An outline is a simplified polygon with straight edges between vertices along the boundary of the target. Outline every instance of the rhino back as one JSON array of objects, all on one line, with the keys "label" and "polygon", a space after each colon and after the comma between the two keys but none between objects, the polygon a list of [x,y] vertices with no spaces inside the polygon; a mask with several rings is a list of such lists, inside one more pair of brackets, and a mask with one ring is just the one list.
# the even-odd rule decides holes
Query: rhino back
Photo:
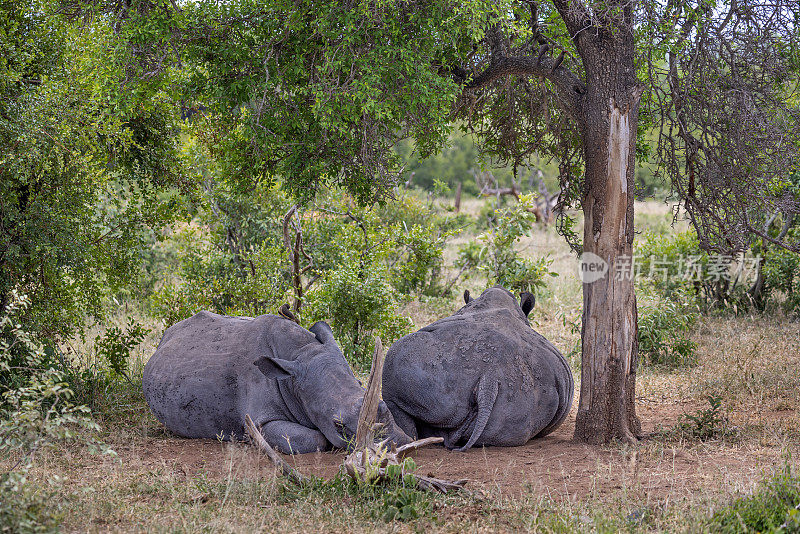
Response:
[{"label": "rhino back", "polygon": [[498,383],[498,396],[487,425],[476,445],[521,445],[552,425],[562,410],[564,391],[569,388],[571,400],[571,374],[560,352],[541,335],[536,332],[512,310],[482,307],[448,317],[403,338],[393,345],[387,356],[384,378],[384,397],[419,419],[434,426],[445,427],[457,426],[475,415],[474,389],[481,376],[488,375]]},{"label": "rhino back", "polygon": [[253,362],[265,355],[274,355],[286,359],[295,359],[303,350],[297,350],[316,340],[312,334],[291,322],[276,316],[267,315],[254,318],[227,317],[207,312],[201,312],[168,329],[154,354],[144,368],[143,388],[146,399],[152,411],[171,431],[186,437],[212,438],[222,433],[227,439],[232,434],[243,436],[243,417],[246,412],[261,419],[282,415],[284,411],[275,379],[267,379]]}]

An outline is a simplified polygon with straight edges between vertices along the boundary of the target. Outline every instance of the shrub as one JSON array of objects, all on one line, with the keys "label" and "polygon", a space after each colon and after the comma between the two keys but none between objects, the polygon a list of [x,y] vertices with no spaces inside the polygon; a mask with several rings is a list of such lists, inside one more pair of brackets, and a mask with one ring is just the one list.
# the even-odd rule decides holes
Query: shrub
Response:
[{"label": "shrub", "polygon": [[[219,314],[253,316],[274,312],[286,301],[290,293],[289,275],[285,249],[274,245],[257,246],[247,258],[249,273],[242,273],[229,253],[199,239],[195,240],[188,238],[186,247],[179,253],[173,281],[154,293],[150,301],[155,315],[163,319],[167,327],[202,310],[209,310]],[[192,228],[186,232],[195,237],[199,232]]]},{"label": "shrub", "polygon": [[12,291],[10,301],[0,317],[0,398],[0,407],[9,408],[7,395],[21,390],[45,373],[60,367],[51,346],[46,347],[35,342],[30,334],[20,325],[20,316],[24,314],[31,301],[25,296],[19,295],[16,291]]},{"label": "shrub", "polygon": [[797,507],[800,502],[800,479],[787,461],[785,468],[764,482],[758,490],[752,495],[740,498],[716,511],[710,519],[708,527],[710,531],[734,534],[754,532],[800,532],[800,512]]},{"label": "shrub", "polygon": [[51,513],[47,498],[28,489],[26,474],[39,450],[67,440],[84,442],[93,450],[102,449],[109,451],[89,435],[99,427],[90,418],[89,408],[72,404],[73,392],[66,384],[63,372],[53,366],[43,346],[35,341],[17,320],[29,303],[28,299],[12,291],[12,299],[0,319],[0,376],[14,376],[13,380],[5,382],[2,393],[3,401],[0,411],[0,460],[11,462],[16,459],[9,471],[0,475],[0,532],[46,532],[56,529],[57,519]]},{"label": "shrub", "polygon": [[645,294],[638,307],[638,331],[639,351],[647,363],[673,368],[695,364],[696,344],[688,337],[698,318],[697,308],[693,305],[691,296],[685,296],[682,291],[676,291],[673,295],[674,301],[653,295],[649,300]]},{"label": "shrub", "polygon": [[368,259],[356,257],[347,259],[339,268],[328,273],[318,288],[308,295],[307,309],[302,316],[309,321],[326,320],[331,326],[345,356],[354,367],[363,370],[369,369],[374,349],[374,336],[378,335],[387,347],[397,339],[411,330],[412,322],[397,313],[394,293],[379,265]]},{"label": "shrub", "polygon": [[776,293],[782,293],[784,297],[782,305],[787,314],[800,315],[800,254],[783,249],[777,249],[771,251],[763,266],[766,296],[777,297]]},{"label": "shrub", "polygon": [[[48,367],[49,361],[43,346],[35,341],[16,321],[16,317],[28,304],[29,300],[14,293],[14,299],[0,319],[0,330],[3,334],[0,344],[0,372],[6,374],[19,369],[27,374],[14,388],[7,388],[2,392],[4,404],[0,416],[0,455],[7,457],[18,452],[21,458],[16,465],[28,466],[37,450],[61,440],[78,438],[82,435],[77,430],[97,430],[97,425],[89,418],[89,409],[84,406],[77,406],[71,403],[73,392],[67,385],[62,371],[53,367]],[[21,360],[25,363],[21,369],[15,365]]]},{"label": "shrub", "polygon": [[[534,220],[534,215],[528,210],[533,207],[534,199],[533,195],[522,195],[518,203],[506,208],[498,209],[495,213],[495,218],[488,231],[478,238],[485,244],[480,253],[480,264],[478,268],[486,274],[488,285],[500,285],[513,292],[527,291],[534,293],[546,287],[546,276],[558,276],[549,270],[552,260],[546,257],[533,260],[521,257],[514,247],[521,237],[528,235]],[[463,247],[461,256],[466,263],[473,251]]]},{"label": "shrub", "polygon": [[124,331],[116,326],[109,327],[103,336],[97,340],[96,347],[98,354],[108,362],[112,371],[118,375],[124,377],[129,381],[128,370],[128,359],[132,350],[142,342],[150,330],[145,328],[130,317]]},{"label": "shrub", "polygon": [[[211,180],[216,185],[207,187],[206,203],[193,223],[180,228],[172,240],[178,250],[174,281],[156,292],[151,301],[156,313],[170,325],[203,309],[231,315],[256,315],[274,312],[286,301],[298,299],[298,293],[293,285],[294,277],[284,242],[283,219],[291,204],[275,188],[257,187],[251,197]],[[429,209],[416,197],[407,195],[393,202],[372,208],[359,207],[339,190],[320,193],[314,206],[299,207],[289,223],[290,238],[294,242],[296,231],[302,236],[301,285],[308,298],[299,297],[298,306],[302,308],[314,290],[354,257],[360,256],[366,270],[375,270],[401,295],[439,296],[443,291],[442,279],[443,251],[447,239],[457,233],[465,218]],[[250,206],[262,202],[266,207]]]},{"label": "shrub", "polygon": [[0,476],[0,533],[54,533],[60,531],[59,524],[60,518],[53,506],[53,500],[58,496],[47,494],[34,490],[24,483],[24,477],[19,473],[7,473]]},{"label": "shrub", "polygon": [[[648,232],[637,246],[636,255],[641,280],[646,280],[659,295],[667,299],[676,300],[692,293],[699,294],[702,289],[702,281],[695,281],[685,275],[698,272],[690,270],[696,267],[701,273],[706,271],[709,260],[708,254],[700,249],[696,233],[691,230],[667,236]],[[691,261],[692,267],[687,265]]]},{"label": "shrub", "polygon": [[[174,281],[155,293],[151,301],[156,313],[170,325],[204,309],[230,315],[256,315],[275,312],[287,301],[291,300],[304,327],[319,319],[329,321],[347,358],[357,367],[368,367],[373,348],[373,336],[378,335],[388,344],[410,330],[411,322],[397,313],[399,299],[420,295],[438,297],[449,290],[442,282],[443,250],[447,239],[458,232],[464,218],[429,209],[413,195],[406,195],[394,202],[372,208],[358,207],[349,196],[336,191],[320,194],[314,206],[298,208],[287,225],[292,243],[301,242],[300,291],[295,290],[296,279],[284,243],[283,228],[284,214],[289,211],[288,202],[272,189],[256,190],[255,195],[270,207],[260,211],[252,206],[242,211],[248,217],[239,221],[237,209],[225,207],[248,203],[246,196],[222,187],[210,187],[207,211],[196,222],[180,228],[174,239],[179,251]],[[260,238],[254,228],[262,229]]]},{"label": "shrub", "polygon": [[772,245],[766,246],[761,242],[755,242],[751,250],[752,256],[742,257],[739,261],[750,263],[758,257],[762,257],[761,273],[764,278],[763,290],[756,292],[754,287],[747,291],[752,280],[745,279],[758,273],[745,272],[745,264],[736,267],[732,257],[721,255],[710,255],[700,249],[696,234],[693,229],[667,237],[648,232],[643,241],[637,248],[637,257],[640,279],[651,285],[664,298],[678,301],[685,296],[692,294],[697,297],[708,307],[720,308],[745,306],[763,309],[770,298],[776,301],[782,296],[782,305],[787,313],[795,314],[800,313],[800,255]]},{"label": "shrub", "polygon": [[694,414],[688,414],[684,413],[680,417],[675,429],[676,435],[680,438],[704,441],[732,436],[734,432],[727,415],[722,405],[722,398],[719,396],[709,395],[707,398],[709,404],[709,408],[703,410],[699,410]]}]

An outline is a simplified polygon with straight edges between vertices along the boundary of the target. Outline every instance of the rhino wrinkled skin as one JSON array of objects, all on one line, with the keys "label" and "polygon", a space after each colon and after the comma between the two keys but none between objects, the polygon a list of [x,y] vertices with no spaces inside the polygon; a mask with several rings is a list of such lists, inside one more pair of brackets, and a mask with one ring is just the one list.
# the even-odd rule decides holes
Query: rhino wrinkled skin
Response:
[{"label": "rhino wrinkled skin", "polygon": [[[345,447],[355,433],[364,391],[346,361],[327,324],[320,321],[307,330],[290,320],[274,315],[263,315],[256,318],[223,316],[204,311],[169,328],[165,333],[155,353],[145,366],[143,377],[144,395],[153,413],[172,433],[191,438],[244,438],[244,414],[249,414],[269,444],[284,453],[303,453]],[[377,419],[384,423],[386,435],[399,445],[409,442],[409,437],[397,428],[385,404],[381,403]]]},{"label": "rhino wrinkled skin", "polygon": [[555,430],[565,419],[571,407],[574,385],[572,373],[566,360],[552,344],[531,328],[527,316],[534,304],[533,294],[523,292],[521,305],[511,293],[499,286],[486,290],[478,299],[473,299],[465,292],[466,305],[454,314],[400,339],[388,350],[383,377],[383,397],[399,426],[411,437],[442,436],[446,447],[465,450],[473,446],[519,446],[538,436],[543,436]]}]

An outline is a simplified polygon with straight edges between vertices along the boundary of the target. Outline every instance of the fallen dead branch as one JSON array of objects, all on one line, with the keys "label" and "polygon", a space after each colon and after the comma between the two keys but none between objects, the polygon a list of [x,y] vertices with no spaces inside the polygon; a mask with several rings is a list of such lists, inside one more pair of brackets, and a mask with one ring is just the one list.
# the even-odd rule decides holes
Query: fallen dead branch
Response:
[{"label": "fallen dead branch", "polygon": [[[538,182],[537,188],[539,195],[535,206],[526,210],[535,215],[536,221],[547,225],[553,222],[555,217],[555,211],[560,195],[560,190],[551,195],[545,185],[543,180],[541,171],[538,171],[538,179],[537,181],[532,173],[529,183],[529,187]],[[491,172],[485,172],[476,174],[476,182],[482,186],[480,192],[481,196],[489,197],[494,196],[498,199],[502,196],[512,196],[519,202],[521,191],[518,185],[512,181],[511,187],[501,187],[496,179]]]},{"label": "fallen dead branch", "polygon": [[[387,447],[388,439],[376,444],[375,436],[377,413],[381,395],[382,374],[385,356],[380,339],[376,338],[374,356],[365,394],[365,398],[361,408],[353,451],[346,457],[343,466],[348,475],[355,480],[366,483],[388,479],[389,466],[401,466],[400,460],[408,453],[424,446],[444,441],[442,437],[431,437],[409,443],[398,448],[392,444]],[[450,491],[464,491],[465,479],[452,482],[432,477],[410,473],[416,480],[419,488],[442,493]]]},{"label": "fallen dead branch", "polygon": [[267,442],[248,414],[245,414],[245,428],[253,443],[256,446],[280,469],[283,475],[296,484],[300,484],[305,480],[304,476],[286,462]]}]

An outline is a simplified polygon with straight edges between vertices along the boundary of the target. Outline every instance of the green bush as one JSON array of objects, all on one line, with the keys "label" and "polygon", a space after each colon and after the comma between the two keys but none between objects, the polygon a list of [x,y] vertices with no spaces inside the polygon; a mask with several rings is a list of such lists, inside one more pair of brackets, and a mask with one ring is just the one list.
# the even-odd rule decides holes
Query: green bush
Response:
[{"label": "green bush", "polygon": [[794,315],[800,315],[800,254],[783,249],[776,249],[771,251],[763,266],[766,296],[777,297],[779,292],[784,298],[782,305],[786,313]]},{"label": "green bush", "polygon": [[386,347],[411,330],[412,324],[410,320],[398,314],[394,292],[379,264],[356,257],[347,260],[339,268],[328,273],[318,288],[308,295],[307,308],[303,314],[308,323],[323,319],[330,324],[345,356],[354,367],[363,370],[369,369],[374,349],[374,336],[378,334]]},{"label": "green bush", "polygon": [[800,531],[800,512],[797,507],[800,502],[800,479],[787,461],[785,468],[764,482],[758,490],[752,495],[740,498],[716,511],[711,518],[708,525],[710,531],[733,534],[743,534],[753,532],[787,533]]},{"label": "green bush", "polygon": [[98,353],[109,365],[112,371],[118,375],[124,377],[130,381],[128,373],[128,361],[131,351],[141,343],[150,330],[145,328],[130,317],[125,330],[115,326],[109,327],[103,336],[98,339],[96,343],[96,349]]},{"label": "green bush", "polygon": [[457,234],[467,223],[466,216],[449,214],[434,206],[426,206],[418,199],[410,195],[406,195],[375,210],[377,217],[373,223],[378,227],[390,228],[393,246],[387,249],[386,262],[389,269],[391,285],[402,295],[411,295],[440,296],[444,290],[442,274],[444,264],[443,253],[447,240]]},{"label": "green bush", "polygon": [[[289,297],[291,289],[285,248],[271,245],[256,246],[246,259],[250,272],[243,274],[229,253],[199,238],[200,232],[195,229],[187,229],[186,247],[179,252],[173,278],[152,296],[150,302],[154,314],[163,319],[168,326],[204,310],[209,310],[219,314],[252,316],[275,312]],[[195,242],[188,236],[199,236]]]},{"label": "green bush", "polygon": [[93,450],[109,450],[92,438],[92,433],[100,428],[91,418],[88,407],[73,404],[73,393],[66,383],[64,373],[54,366],[44,347],[23,328],[19,320],[30,300],[12,291],[10,301],[0,319],[0,376],[14,378],[4,381],[0,409],[0,461],[11,466],[8,472],[0,474],[0,532],[47,532],[55,530],[58,522],[52,511],[48,497],[28,488],[26,474],[32,465],[37,452],[68,440],[83,442]]},{"label": "green bush", "polygon": [[[259,184],[247,192],[220,176],[212,158],[187,140],[186,156],[203,190],[194,220],[189,224],[179,226],[171,240],[175,261],[169,282],[155,292],[151,300],[154,311],[170,325],[203,309],[231,315],[256,315],[274,312],[288,300],[294,303],[298,295],[293,283],[292,267],[285,244],[284,217],[293,205],[274,184]],[[443,252],[446,241],[467,223],[465,217],[442,212],[440,208],[429,208],[413,194],[406,194],[395,201],[369,208],[356,205],[352,198],[338,190],[320,192],[313,206],[298,206],[288,223],[289,238],[293,245],[298,231],[302,237],[301,264],[303,293],[309,295],[354,255],[370,256],[366,270],[378,270],[399,295],[418,295],[439,296],[443,291]],[[302,311],[307,299],[300,297],[298,305]]]},{"label": "green bush", "polygon": [[19,473],[5,473],[0,476],[0,533],[27,534],[40,534],[60,532],[59,524],[60,518],[52,503],[57,495],[47,494],[34,490],[24,483],[24,477]]},{"label": "green bush", "polygon": [[[640,277],[652,286],[658,294],[667,299],[676,300],[692,293],[699,294],[702,287],[702,281],[696,281],[685,275],[698,272],[691,269],[697,268],[702,274],[706,271],[709,260],[709,255],[700,249],[696,233],[690,230],[669,235],[663,235],[647,232],[637,246],[636,251],[636,259]],[[689,262],[695,267],[689,267]]]},{"label": "green bush", "polygon": [[[535,202],[533,195],[522,195],[519,202],[509,207],[500,209],[495,212],[495,219],[487,232],[478,237],[483,244],[479,254],[479,264],[478,269],[486,275],[488,285],[500,285],[513,292],[527,291],[535,294],[546,287],[546,277],[558,275],[548,269],[552,262],[548,256],[534,260],[521,257],[514,247],[521,238],[528,235],[534,221],[534,216],[529,210]],[[459,260],[465,264],[474,256],[474,248],[462,247]]]},{"label": "green bush", "polygon": [[15,380],[14,387],[5,387],[2,392],[3,402],[0,412],[0,459],[16,454],[19,458],[17,464],[27,468],[35,452],[60,440],[81,438],[80,430],[89,431],[99,429],[90,417],[88,407],[72,404],[73,393],[66,383],[63,371],[52,366],[43,346],[35,341],[18,321],[18,314],[22,313],[30,301],[12,291],[13,299],[0,319],[0,374],[7,375],[19,370],[26,373]]},{"label": "green bush", "polygon": [[45,374],[55,371],[60,372],[61,366],[51,345],[44,346],[35,342],[30,334],[22,327],[21,319],[30,305],[30,301],[27,296],[20,295],[15,291],[11,291],[9,302],[0,316],[0,399],[0,408],[9,408],[8,396],[21,390],[37,380]]},{"label": "green bush", "polygon": [[[757,273],[745,272],[743,268],[737,273],[731,258],[718,255],[710,255],[700,249],[696,233],[691,230],[667,236],[648,232],[637,248],[637,261],[640,278],[664,298],[678,302],[685,302],[685,297],[697,297],[705,308],[726,308],[753,307],[764,309],[769,300],[779,303],[788,314],[800,314],[800,255],[772,245],[765,247],[763,243],[756,242],[747,258],[748,262],[759,256],[763,257],[762,272],[764,279],[763,291],[757,295],[752,293],[751,285]],[[723,271],[727,271],[727,277],[717,275]],[[794,228],[791,232],[800,231]]]},{"label": "green bush", "polygon": [[689,339],[689,335],[698,318],[697,308],[692,303],[692,298],[684,294],[685,290],[677,290],[672,293],[674,299],[666,299],[657,295],[648,296],[644,293],[638,305],[638,332],[639,352],[645,363],[674,368],[695,364],[696,356],[696,344]]}]

